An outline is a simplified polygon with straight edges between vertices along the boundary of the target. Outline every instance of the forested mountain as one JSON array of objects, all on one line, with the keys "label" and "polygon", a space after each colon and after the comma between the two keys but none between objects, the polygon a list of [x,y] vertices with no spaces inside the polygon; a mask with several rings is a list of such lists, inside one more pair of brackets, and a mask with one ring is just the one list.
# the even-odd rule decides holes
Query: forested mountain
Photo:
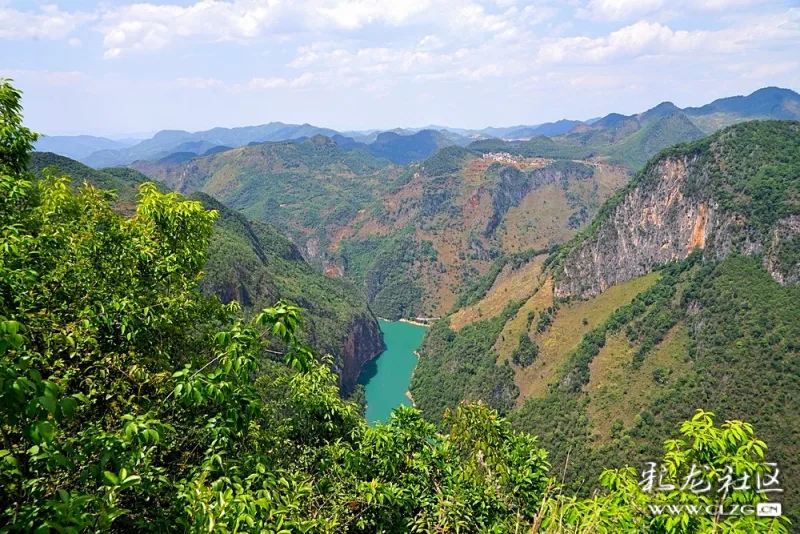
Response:
[{"label": "forested mountain", "polygon": [[60,173],[71,177],[73,185],[77,186],[85,181],[101,189],[116,191],[117,197],[112,204],[115,210],[126,215],[132,214],[135,208],[135,202],[139,186],[149,180],[146,176],[132,169],[121,167],[98,170],[89,167],[70,158],[47,152],[31,152],[29,162],[29,169],[35,177],[42,179],[45,168],[54,167]]},{"label": "forested mountain", "polygon": [[338,233],[363,210],[409,178],[409,172],[360,150],[350,151],[342,149],[328,137],[316,136],[301,142],[264,143],[235,149],[185,162],[136,163],[132,167],[177,191],[188,194],[198,191],[209,194],[252,219],[274,224],[290,237],[309,261],[321,268],[328,268],[328,250]]},{"label": "forested mountain", "polygon": [[385,197],[380,204],[360,213],[340,235],[332,248],[332,258],[339,271],[364,287],[371,306],[378,315],[388,317],[440,316],[450,310],[498,257],[535,249],[544,250],[569,238],[596,213],[603,201],[628,179],[627,170],[603,164],[516,157],[505,154],[490,154],[484,157],[458,147],[448,147],[407,171],[408,181]]},{"label": "forested mountain", "polygon": [[[29,532],[464,532],[713,534],[719,532],[787,534],[787,517],[653,510],[668,504],[734,506],[780,500],[797,525],[799,489],[797,447],[800,377],[800,224],[800,123],[767,121],[736,125],[705,139],[665,150],[614,195],[628,171],[604,163],[447,148],[410,167],[398,168],[361,151],[347,152],[323,135],[298,143],[265,143],[151,169],[181,191],[203,190],[263,208],[292,208],[295,233],[339,227],[330,248],[370,290],[369,272],[390,272],[399,264],[410,283],[422,278],[410,270],[464,244],[475,261],[491,261],[491,243],[500,251],[482,275],[460,292],[459,309],[434,323],[425,339],[411,388],[419,408],[397,409],[387,424],[367,425],[355,404],[340,398],[335,361],[315,353],[303,340],[320,343],[333,323],[318,321],[303,335],[303,310],[286,301],[246,312],[201,293],[200,287],[259,307],[272,296],[289,296],[328,322],[351,316],[352,286],[317,275],[278,229],[242,216],[202,193],[191,200],[146,181],[132,169],[95,170],[51,154],[29,155],[37,136],[22,125],[20,93],[0,79],[0,522],[5,530]],[[648,460],[664,468],[658,483],[673,489],[650,489],[637,471]],[[551,225],[517,226],[542,216],[551,204],[558,206]],[[781,495],[758,492],[769,477],[780,477]],[[687,480],[714,488],[715,495],[679,489]],[[41,169],[52,162],[68,168],[73,178]],[[328,209],[347,202],[351,220]],[[376,289],[391,287],[394,274],[374,281]],[[570,239],[548,253],[537,245]],[[93,186],[119,188],[118,201],[107,192]],[[596,211],[598,215],[579,234],[569,238]],[[730,486],[734,476],[757,484]]]},{"label": "forested mountain", "polygon": [[[289,299],[301,307],[307,321],[303,339],[321,354],[332,354],[343,390],[348,393],[355,384],[362,365],[384,349],[377,322],[360,293],[348,282],[325,277],[305,262],[298,250],[280,231],[268,224],[250,221],[240,214],[201,192],[193,196],[207,209],[218,211],[200,286],[206,294],[219,296],[223,303],[238,301],[247,313],[261,309],[282,298]],[[75,187],[85,181],[104,190],[115,190],[119,198],[113,203],[116,210],[128,216],[134,213],[139,186],[148,180],[143,174],[127,168],[92,169],[78,162],[54,154],[35,152],[31,154],[29,169],[41,179],[45,168],[52,167],[59,173],[70,176]]]},{"label": "forested mountain", "polygon": [[455,406],[461,398],[480,399],[509,416],[516,427],[537,434],[545,446],[559,448],[552,460],[578,488],[605,467],[635,457],[643,461],[658,454],[651,444],[664,437],[699,404],[725,418],[747,418],[770,440],[772,453],[786,472],[786,504],[794,521],[800,516],[800,493],[787,487],[800,484],[796,447],[800,408],[796,396],[800,381],[800,222],[800,122],[756,121],[729,127],[708,138],[669,149],[652,160],[639,175],[604,204],[592,224],[554,253],[500,264],[467,305],[435,324],[420,349],[421,358],[412,381],[412,395],[426,417],[437,422],[443,409]]},{"label": "forested mountain", "polygon": [[567,240],[596,213],[603,201],[628,179],[628,170],[611,165],[494,154],[481,155],[455,146],[446,147],[421,163],[399,168],[360,150],[347,151],[325,136],[318,136],[300,143],[270,143],[245,147],[185,162],[136,163],[133,167],[183,193],[202,191],[217,198],[255,220],[274,223],[299,246],[304,256],[330,275],[347,277],[362,287],[376,314],[391,318],[440,315],[451,309],[466,288],[485,272],[498,256],[533,249],[544,249]]}]

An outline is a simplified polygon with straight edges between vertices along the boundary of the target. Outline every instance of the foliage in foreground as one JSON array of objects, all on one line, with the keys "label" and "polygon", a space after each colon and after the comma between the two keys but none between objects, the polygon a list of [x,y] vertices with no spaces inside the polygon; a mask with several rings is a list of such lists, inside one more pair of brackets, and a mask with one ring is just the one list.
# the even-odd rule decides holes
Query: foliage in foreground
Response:
[{"label": "foliage in foreground", "polygon": [[[243,324],[235,308],[202,296],[196,289],[215,215],[198,204],[143,184],[134,215],[124,219],[110,208],[111,195],[86,185],[74,193],[65,177],[51,175],[34,186],[25,174],[27,155],[35,136],[20,126],[19,93],[0,80],[0,441],[0,531],[377,532],[734,532],[786,532],[781,521],[751,518],[651,518],[643,504],[670,496],[648,496],[641,491],[629,469],[603,474],[604,490],[585,502],[561,496],[548,470],[547,454],[530,435],[512,430],[507,422],[482,404],[462,404],[445,415],[442,435],[414,409],[397,410],[387,425],[367,426],[354,404],[341,399],[327,358],[320,361],[298,341],[299,309],[282,301]],[[682,428],[685,440],[668,442],[665,464],[674,480],[684,475],[689,464],[733,465],[738,473],[760,469],[764,447],[748,425],[734,421],[715,428],[710,414],[700,413]],[[758,496],[733,494],[726,500],[755,502]]]}]

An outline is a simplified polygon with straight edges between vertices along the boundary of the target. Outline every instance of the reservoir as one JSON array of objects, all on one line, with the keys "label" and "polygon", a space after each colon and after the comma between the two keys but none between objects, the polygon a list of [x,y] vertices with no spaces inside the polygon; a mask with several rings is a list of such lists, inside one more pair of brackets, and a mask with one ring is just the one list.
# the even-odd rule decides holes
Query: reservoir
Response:
[{"label": "reservoir", "polygon": [[387,349],[375,359],[365,364],[359,377],[359,383],[364,385],[367,406],[366,417],[369,424],[387,421],[392,409],[402,405],[410,406],[411,402],[406,395],[410,384],[410,379],[418,361],[415,352],[420,345],[427,328],[405,322],[378,320]]}]

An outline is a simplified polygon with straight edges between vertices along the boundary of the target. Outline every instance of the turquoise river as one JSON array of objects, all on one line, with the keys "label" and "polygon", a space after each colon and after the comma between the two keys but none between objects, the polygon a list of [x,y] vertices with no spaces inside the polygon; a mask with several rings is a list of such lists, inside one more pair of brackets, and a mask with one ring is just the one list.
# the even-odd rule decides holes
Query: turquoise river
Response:
[{"label": "turquoise river", "polygon": [[412,374],[418,362],[415,352],[422,342],[426,327],[400,321],[391,321],[379,320],[380,329],[383,333],[386,350],[375,359],[365,365],[359,378],[359,383],[364,385],[367,406],[366,417],[369,424],[387,421],[393,409],[401,405],[412,405],[407,393]]}]

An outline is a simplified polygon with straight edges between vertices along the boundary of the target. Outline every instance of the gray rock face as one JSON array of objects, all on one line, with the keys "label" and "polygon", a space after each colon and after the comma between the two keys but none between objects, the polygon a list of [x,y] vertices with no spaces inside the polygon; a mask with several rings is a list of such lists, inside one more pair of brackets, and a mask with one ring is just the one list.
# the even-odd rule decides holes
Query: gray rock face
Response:
[{"label": "gray rock face", "polygon": [[498,166],[496,173],[497,182],[492,192],[492,214],[484,231],[484,235],[489,236],[493,234],[507,212],[513,207],[518,205],[530,191],[552,184],[559,183],[566,189],[570,179],[584,180],[590,178],[594,172],[592,168],[584,164],[567,162],[558,162],[547,166],[527,171],[523,171],[512,165],[500,167],[500,164],[492,164]]},{"label": "gray rock face", "polygon": [[790,251],[800,251],[800,216],[790,216],[778,222],[772,232],[770,238],[769,253],[765,255],[764,266],[774,279],[783,284],[800,283],[800,262],[797,261],[797,257],[792,255]]},{"label": "gray rock face", "polygon": [[347,327],[346,335],[343,341],[341,360],[341,368],[335,369],[339,377],[340,386],[343,391],[349,392],[356,384],[363,365],[379,355],[386,347],[376,319],[370,312],[359,317]]},{"label": "gray rock face", "polygon": [[[667,262],[683,260],[696,249],[702,249],[706,259],[721,259],[735,251],[745,254],[765,253],[764,266],[780,283],[797,282],[800,269],[796,264],[781,272],[778,267],[781,245],[795,239],[800,232],[800,219],[792,217],[779,221],[772,231],[771,239],[767,239],[749,226],[742,215],[721,209],[711,196],[709,171],[696,157],[676,156],[663,159],[648,169],[646,176],[630,189],[591,235],[568,253],[557,269],[554,290],[556,296],[592,297],[604,291],[610,286],[650,272],[656,267]],[[685,187],[690,178],[691,187]]]}]

